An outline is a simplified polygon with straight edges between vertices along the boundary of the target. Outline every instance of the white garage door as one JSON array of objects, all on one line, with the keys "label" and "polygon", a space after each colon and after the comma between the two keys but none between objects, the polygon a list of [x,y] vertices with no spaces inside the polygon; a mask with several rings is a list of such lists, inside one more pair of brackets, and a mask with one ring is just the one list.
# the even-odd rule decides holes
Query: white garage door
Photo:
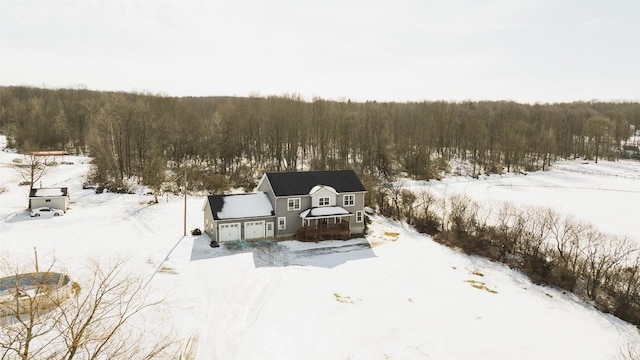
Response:
[{"label": "white garage door", "polygon": [[240,223],[232,223],[228,224],[219,224],[219,241],[225,241],[240,240]]},{"label": "white garage door", "polygon": [[264,238],[265,236],[265,222],[263,221],[259,221],[255,222],[246,222],[244,226],[245,226],[245,239],[249,239]]}]

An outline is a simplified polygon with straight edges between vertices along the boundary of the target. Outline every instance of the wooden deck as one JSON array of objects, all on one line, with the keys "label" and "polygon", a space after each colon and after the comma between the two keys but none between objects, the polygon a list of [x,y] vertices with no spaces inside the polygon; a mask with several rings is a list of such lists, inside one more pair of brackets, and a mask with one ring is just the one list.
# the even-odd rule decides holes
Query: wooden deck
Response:
[{"label": "wooden deck", "polygon": [[313,241],[335,239],[347,239],[350,235],[349,221],[343,221],[336,224],[330,224],[306,225],[298,229],[296,233],[296,238],[301,241]]}]

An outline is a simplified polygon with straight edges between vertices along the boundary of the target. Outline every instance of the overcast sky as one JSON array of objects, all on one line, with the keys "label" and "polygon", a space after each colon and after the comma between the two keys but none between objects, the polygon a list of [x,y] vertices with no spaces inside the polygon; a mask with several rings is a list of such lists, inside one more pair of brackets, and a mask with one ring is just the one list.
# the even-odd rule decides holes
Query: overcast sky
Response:
[{"label": "overcast sky", "polygon": [[154,1],[148,0],[106,1],[36,0],[0,0],[0,84],[42,86],[54,88],[83,86],[90,89],[150,92],[178,96],[299,94],[308,101],[313,98],[391,101],[446,100],[512,100],[520,102],[559,102],[581,100],[640,100],[640,0],[562,1],[517,0],[403,1]]}]

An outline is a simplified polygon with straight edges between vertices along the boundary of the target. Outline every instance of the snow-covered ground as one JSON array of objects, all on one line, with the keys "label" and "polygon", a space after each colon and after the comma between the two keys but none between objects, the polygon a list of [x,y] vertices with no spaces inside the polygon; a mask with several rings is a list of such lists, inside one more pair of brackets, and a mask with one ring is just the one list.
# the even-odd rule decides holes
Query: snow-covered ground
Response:
[{"label": "snow-covered ground", "polygon": [[[197,359],[604,359],[613,359],[628,342],[640,344],[638,329],[598,310],[567,293],[534,285],[523,276],[500,265],[475,257],[470,257],[440,245],[404,226],[375,216],[366,238],[322,243],[266,242],[210,248],[207,236],[183,236],[183,198],[168,196],[156,205],[148,205],[151,195],[97,194],[80,186],[89,167],[87,158],[68,157],[75,164],[55,166],[42,180],[43,186],[68,186],[72,198],[71,209],[60,218],[30,218],[27,211],[28,188],[17,185],[21,178],[9,165],[19,154],[0,152],[0,222],[0,261],[32,264],[35,246],[41,264],[54,262],[54,269],[65,271],[81,283],[82,268],[92,259],[126,258],[132,272],[144,274],[154,295],[167,299],[147,320],[156,328],[175,328],[181,337],[198,339]],[[570,161],[556,164],[551,172],[498,176],[481,179],[455,178],[411,186],[427,186],[442,193],[465,193],[482,201],[501,200],[552,207],[597,225],[604,231],[638,237],[640,202],[640,162],[585,164]],[[202,227],[204,197],[190,197],[187,204],[188,228]],[[160,272],[153,273],[169,255]]]},{"label": "snow-covered ground", "polygon": [[552,208],[564,215],[570,215],[580,220],[596,225],[600,231],[634,239],[640,245],[640,162],[631,160],[621,160],[616,162],[602,161],[595,163],[591,161],[573,160],[555,163],[549,171],[532,172],[525,175],[512,173],[501,175],[482,176],[477,180],[468,176],[449,177],[439,181],[403,181],[401,185],[413,191],[428,190],[442,197],[458,194],[464,194],[478,202],[484,208],[496,212],[504,202],[535,207]]}]

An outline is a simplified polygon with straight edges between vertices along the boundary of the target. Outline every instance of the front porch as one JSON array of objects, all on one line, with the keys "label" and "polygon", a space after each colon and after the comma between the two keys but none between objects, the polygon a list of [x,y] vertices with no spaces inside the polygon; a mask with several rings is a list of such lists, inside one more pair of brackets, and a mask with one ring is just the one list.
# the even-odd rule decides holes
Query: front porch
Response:
[{"label": "front porch", "polygon": [[296,239],[303,241],[309,241],[341,239],[348,239],[351,233],[350,224],[350,217],[354,215],[340,207],[321,207],[319,208],[312,208],[304,211],[299,215],[302,219],[302,226],[296,231]]},{"label": "front porch", "polygon": [[331,240],[336,239],[347,239],[350,235],[350,224],[348,220],[342,220],[332,223],[320,220],[312,224],[306,223],[296,231],[296,239],[303,241]]}]

